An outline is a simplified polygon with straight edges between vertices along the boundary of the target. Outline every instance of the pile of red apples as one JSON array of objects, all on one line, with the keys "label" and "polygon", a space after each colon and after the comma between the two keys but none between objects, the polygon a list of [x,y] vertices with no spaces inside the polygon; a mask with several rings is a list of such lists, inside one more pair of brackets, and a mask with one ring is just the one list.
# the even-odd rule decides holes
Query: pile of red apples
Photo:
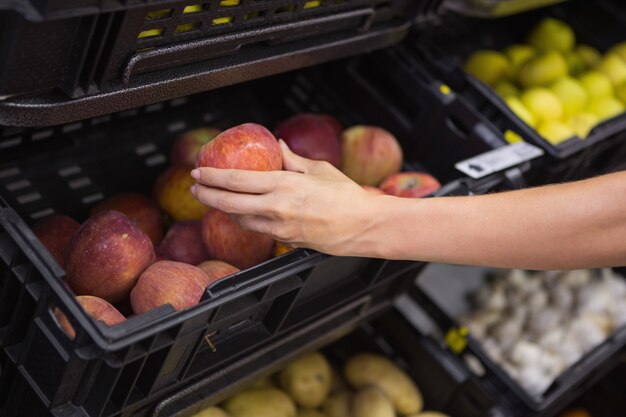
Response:
[{"label": "pile of red apples", "polygon": [[[195,167],[211,167],[270,171],[283,169],[283,160],[277,138],[282,138],[293,152],[311,159],[327,161],[372,193],[394,195],[400,197],[421,197],[431,194],[440,187],[438,181],[428,174],[419,172],[400,172],[403,164],[402,148],[391,133],[379,127],[359,125],[345,129],[332,115],[300,114],[278,124],[273,134],[261,125],[250,123],[237,126],[222,132],[213,128],[197,129],[183,134],[173,145],[170,157],[171,166],[158,178],[150,197],[136,193],[125,193],[112,196],[94,207],[89,218],[81,224],[67,216],[56,214],[41,220],[33,226],[34,233],[66,272],[66,284],[89,315],[111,326],[123,322],[129,316],[138,315],[167,304],[178,310],[191,308],[199,303],[206,288],[219,280],[289,251],[289,247],[265,235],[244,230],[225,213],[205,206],[195,200],[189,189],[194,182],[189,173]],[[62,311],[55,312],[60,325],[71,339],[75,337],[75,331]]]}]

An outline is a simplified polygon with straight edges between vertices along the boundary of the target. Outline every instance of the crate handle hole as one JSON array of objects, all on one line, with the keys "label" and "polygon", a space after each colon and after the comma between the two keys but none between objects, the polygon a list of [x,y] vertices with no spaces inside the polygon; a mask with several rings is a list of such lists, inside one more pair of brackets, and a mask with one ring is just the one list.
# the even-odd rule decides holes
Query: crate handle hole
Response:
[{"label": "crate handle hole", "polygon": [[197,30],[201,27],[201,22],[195,22],[191,23],[178,25],[175,29],[175,33],[179,34],[181,33],[185,33]]},{"label": "crate handle hole", "polygon": [[308,1],[304,4],[303,9],[310,9],[319,7],[323,4],[321,0],[315,0],[311,1]]},{"label": "crate handle hole", "polygon": [[173,10],[173,9],[169,8],[171,9],[162,9],[154,11],[148,12],[145,17],[145,20],[149,21],[154,20],[158,20],[168,18],[172,16]]},{"label": "crate handle hole", "polygon": [[279,14],[293,12],[295,9],[295,4],[291,4],[289,5],[283,6],[276,9],[275,14]]},{"label": "crate handle hole", "polygon": [[151,29],[142,31],[139,33],[137,37],[138,39],[155,38],[163,35],[165,29],[161,28],[154,28],[156,29]]},{"label": "crate handle hole", "polygon": [[221,0],[220,3],[220,7],[232,7],[240,5],[241,0]]},{"label": "crate handle hole", "polygon": [[233,18],[233,16],[227,16],[225,17],[224,17],[213,19],[212,24],[215,25],[227,24],[232,22]]},{"label": "crate handle hole", "polygon": [[187,14],[196,13],[202,12],[204,10],[204,6],[200,4],[195,4],[193,5],[189,5],[184,7],[183,12],[183,14]]}]

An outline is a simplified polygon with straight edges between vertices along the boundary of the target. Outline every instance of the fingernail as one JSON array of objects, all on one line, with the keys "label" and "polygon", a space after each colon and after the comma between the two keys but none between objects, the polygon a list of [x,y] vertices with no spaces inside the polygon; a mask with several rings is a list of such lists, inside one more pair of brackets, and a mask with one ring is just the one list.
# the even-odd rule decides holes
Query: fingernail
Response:
[{"label": "fingernail", "polygon": [[191,171],[191,177],[197,180],[198,179],[200,178],[200,171],[199,169],[195,169]]}]

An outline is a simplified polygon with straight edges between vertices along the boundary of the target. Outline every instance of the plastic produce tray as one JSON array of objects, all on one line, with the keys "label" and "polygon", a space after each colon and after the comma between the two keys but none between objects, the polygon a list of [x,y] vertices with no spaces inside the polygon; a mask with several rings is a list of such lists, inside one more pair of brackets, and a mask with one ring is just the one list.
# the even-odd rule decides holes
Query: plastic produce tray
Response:
[{"label": "plastic produce tray", "polygon": [[135,1],[108,2],[100,1],[1,1],[0,5],[0,124],[22,126],[45,126],[93,117],[145,105],[310,65],[386,46],[399,41],[408,32],[410,0],[279,0],[163,1],[159,2]]},{"label": "plastic produce tray", "polygon": [[[426,271],[421,274],[416,284],[409,289],[409,294],[434,322],[437,333],[441,334],[448,351],[456,355],[465,362],[467,370],[473,369],[483,390],[497,400],[503,410],[511,416],[520,417],[530,416],[543,417],[553,416],[565,406],[576,399],[608,373],[622,360],[622,355],[626,341],[626,327],[620,327],[602,343],[591,350],[554,380],[548,389],[542,395],[532,396],[496,362],[487,354],[480,341],[476,339],[455,318],[469,310],[468,295],[487,285],[488,274],[483,273],[471,273],[455,270],[448,276],[430,274]],[[462,284],[457,283],[459,274],[465,274]]]},{"label": "plastic produce tray", "polygon": [[[74,412],[90,416],[122,416],[128,410],[150,403],[155,397],[243,358],[288,331],[321,319],[341,306],[365,296],[369,297],[359,313],[394,297],[410,284],[422,265],[418,263],[361,258],[330,257],[310,250],[298,250],[223,280],[206,289],[201,305],[178,313],[166,306],[109,329],[87,318],[63,285],[64,272],[55,264],[27,226],[37,219],[56,210],[82,220],[98,200],[121,191],[146,192],[167,161],[168,148],[177,132],[203,125],[229,126],[251,120],[271,126],[294,113],[306,110],[327,112],[339,116],[346,125],[357,123],[381,124],[394,131],[394,110],[381,102],[378,108],[372,105],[378,98],[361,83],[347,82],[356,69],[346,63],[271,78],[202,95],[197,95],[89,120],[43,129],[2,128],[0,135],[12,145],[0,157],[0,193],[3,197],[0,240],[0,365],[9,364],[0,376],[0,409],[11,415],[64,415]],[[442,188],[440,195],[486,192],[503,184],[503,173],[476,181],[460,178]],[[58,306],[68,314],[78,336],[70,342],[49,313]],[[15,378],[26,381],[34,395],[32,401],[6,402],[21,396],[10,380]],[[409,148],[412,136],[398,136],[405,149],[406,168],[420,167]],[[345,95],[349,91],[362,91],[356,95]],[[362,106],[364,96],[371,105]]]},{"label": "plastic produce tray", "polygon": [[579,42],[589,44],[603,52],[614,44],[626,39],[621,29],[625,21],[623,14],[614,12],[616,5],[609,0],[594,2],[592,8],[588,2],[572,0],[554,6],[518,15],[493,20],[464,17],[450,13],[443,15],[438,23],[434,23],[416,32],[409,42],[419,62],[433,74],[447,84],[468,102],[471,107],[477,110],[485,121],[489,121],[502,132],[512,131],[524,140],[541,147],[552,157],[561,160],[566,159],[613,137],[626,129],[626,114],[624,113],[595,126],[586,139],[572,138],[555,146],[549,143],[533,129],[521,121],[492,89],[463,71],[462,66],[465,59],[472,52],[478,49],[500,49],[514,43],[519,43],[531,28],[544,17],[549,16],[562,20],[571,25]]}]

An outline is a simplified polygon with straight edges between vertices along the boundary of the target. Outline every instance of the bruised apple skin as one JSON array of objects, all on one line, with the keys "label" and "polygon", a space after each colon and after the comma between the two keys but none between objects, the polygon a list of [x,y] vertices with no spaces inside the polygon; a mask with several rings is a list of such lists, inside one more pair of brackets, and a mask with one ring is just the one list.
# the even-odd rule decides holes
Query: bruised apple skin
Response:
[{"label": "bruised apple skin", "polygon": [[231,275],[240,271],[240,269],[233,266],[225,262],[218,260],[208,260],[198,265],[198,268],[202,269],[206,273],[209,278],[209,284],[219,280],[227,276]]},{"label": "bruised apple skin", "polygon": [[344,131],[341,138],[342,150],[342,171],[351,179],[361,185],[377,186],[381,181],[390,175],[401,170],[403,158],[403,152],[396,138],[389,132],[379,127],[358,125]]},{"label": "bruised apple skin", "polygon": [[41,219],[32,226],[33,232],[54,258],[61,267],[65,266],[67,250],[73,237],[80,226],[78,222],[67,215],[54,214]]},{"label": "bruised apple skin", "polygon": [[202,222],[202,237],[210,258],[215,259],[219,259],[243,270],[258,264],[272,257],[274,245],[274,241],[270,236],[245,230],[230,218],[228,214],[222,211],[217,210],[213,210],[206,214]]},{"label": "bruised apple skin", "polygon": [[71,242],[68,252],[66,268],[66,279],[71,289],[78,295],[92,295],[102,298],[111,303],[119,302],[128,296],[138,277],[148,266],[154,262],[155,255],[151,239],[135,223],[122,213],[114,211],[102,211],[92,216],[79,228]]},{"label": "bruised apple skin", "polygon": [[201,221],[180,221],[175,223],[171,226],[158,249],[158,251],[164,259],[196,265],[210,258],[203,243],[201,232]]},{"label": "bruised apple skin", "polygon": [[200,220],[204,214],[210,210],[210,208],[198,201],[191,192],[190,188],[195,182],[190,173],[194,166],[178,165],[174,165],[161,174],[155,183],[153,194],[156,201],[160,208],[172,218],[176,221],[189,220]]},{"label": "bruised apple skin", "polygon": [[202,147],[197,154],[196,167],[206,167],[263,171],[282,170],[282,154],[277,140],[271,132],[261,125],[253,123],[247,123],[227,129]]},{"label": "bruised apple skin", "polygon": [[278,124],[275,130],[276,137],[283,139],[292,152],[309,159],[327,161],[339,169],[341,166],[341,150],[337,135],[332,125],[329,121],[315,114],[302,113],[294,116]]},{"label": "bruised apple skin", "polygon": [[175,141],[171,149],[170,156],[170,163],[173,165],[187,165],[192,166],[195,164],[197,153],[202,146],[216,137],[222,131],[218,129],[209,127],[210,128],[200,128],[185,132]]},{"label": "bruised apple skin", "polygon": [[179,262],[169,261],[160,261],[152,265],[142,273],[130,295],[132,309],[135,314],[141,314],[163,305],[170,304],[175,310],[182,310],[198,304],[206,287],[209,283],[209,277],[198,267]]},{"label": "bruised apple skin", "polygon": [[385,193],[399,197],[410,198],[417,198],[426,196],[438,190],[441,186],[438,180],[428,174],[419,172],[402,172],[390,176],[382,183],[380,187]]},{"label": "bruised apple skin", "polygon": [[92,209],[92,215],[102,211],[111,210],[118,211],[124,214],[136,223],[138,227],[148,235],[155,246],[158,245],[163,237],[164,229],[164,223],[161,213],[157,204],[149,198],[139,193],[122,193],[111,197],[101,202]]},{"label": "bruised apple skin", "polygon": [[[116,308],[105,300],[94,296],[77,296],[76,299],[88,315],[92,317],[93,319],[104,322],[106,325],[111,326],[124,322],[126,319]],[[75,337],[75,330],[65,314],[57,308],[54,313],[60,326],[72,341]]]}]

